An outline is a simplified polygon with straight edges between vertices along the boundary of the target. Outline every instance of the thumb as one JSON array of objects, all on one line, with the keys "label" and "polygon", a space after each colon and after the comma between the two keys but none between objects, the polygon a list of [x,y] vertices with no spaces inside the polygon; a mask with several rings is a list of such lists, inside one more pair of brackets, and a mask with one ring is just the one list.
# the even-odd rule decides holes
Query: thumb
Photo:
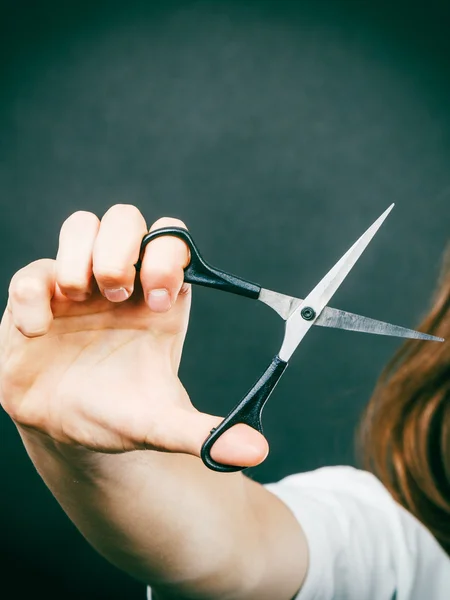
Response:
[{"label": "thumb", "polygon": [[[266,438],[256,430],[245,424],[236,424],[221,435],[211,448],[211,457],[217,462],[229,465],[246,467],[255,466],[264,461],[268,454],[269,448]],[[210,434],[212,428],[216,427],[222,422],[223,418],[202,413],[194,409],[178,409],[178,414],[174,414],[171,429],[174,437],[178,442],[173,450],[175,452],[181,452],[200,457],[201,447]]]}]

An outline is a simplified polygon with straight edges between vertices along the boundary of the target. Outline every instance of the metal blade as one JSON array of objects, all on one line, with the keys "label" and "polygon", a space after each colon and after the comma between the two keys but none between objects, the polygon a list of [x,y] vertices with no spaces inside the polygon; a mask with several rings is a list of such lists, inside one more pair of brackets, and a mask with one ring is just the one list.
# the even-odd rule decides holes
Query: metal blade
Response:
[{"label": "metal blade", "polygon": [[337,328],[347,330],[369,333],[373,334],[425,340],[444,342],[444,338],[437,337],[410,329],[395,325],[330,307],[325,307],[319,317],[315,320],[314,325]]},{"label": "metal blade", "polygon": [[[327,306],[326,306],[313,324],[314,325],[374,334],[434,341],[445,341],[444,338],[434,336],[414,330],[391,324],[345,311]],[[304,301],[304,300],[262,288],[260,293],[259,300],[271,307],[276,312],[286,321]]]},{"label": "metal blade", "polygon": [[[279,353],[279,357],[287,362],[303,338],[314,323],[357,261],[394,206],[393,203],[366,231],[343,256],[316,286],[292,314],[286,322],[286,331],[282,346]],[[309,308],[309,317],[305,317],[304,309]]]},{"label": "metal blade", "polygon": [[282,317],[283,320],[287,320],[304,300],[262,288],[261,289],[258,300],[269,306]]},{"label": "metal blade", "polygon": [[394,204],[392,204],[366,231],[343,256],[327,274],[316,286],[304,300],[307,305],[312,307],[318,316],[337,290],[370,242],[379,228],[393,208]]}]

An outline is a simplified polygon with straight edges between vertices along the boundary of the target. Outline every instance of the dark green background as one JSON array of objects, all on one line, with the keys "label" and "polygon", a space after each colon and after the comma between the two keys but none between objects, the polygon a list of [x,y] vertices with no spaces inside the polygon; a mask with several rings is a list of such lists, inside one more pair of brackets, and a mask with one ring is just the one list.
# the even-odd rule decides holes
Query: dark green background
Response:
[{"label": "dark green background", "polygon": [[[71,212],[85,208],[101,216],[112,203],[136,203],[150,223],[161,215],[179,216],[188,224],[203,254],[215,265],[279,291],[303,297],[359,235],[393,201],[397,206],[335,297],[332,305],[406,326],[414,326],[424,312],[437,276],[439,260],[449,234],[450,199],[449,12],[440,2],[299,2],[40,2],[15,0],[1,3],[0,148],[0,294],[4,306],[10,278],[17,269],[40,257],[55,257],[59,226]],[[265,431],[272,447],[267,461],[250,475],[263,483],[291,473],[330,464],[354,464],[353,431],[380,370],[398,345],[397,340],[315,328],[305,339],[265,411]],[[144,599],[144,587],[108,564],[89,547],[60,509],[35,472],[8,417],[1,412],[0,586],[14,586],[3,598]],[[280,346],[283,322],[264,305],[197,288],[181,374],[196,407],[222,415],[241,397]]]}]

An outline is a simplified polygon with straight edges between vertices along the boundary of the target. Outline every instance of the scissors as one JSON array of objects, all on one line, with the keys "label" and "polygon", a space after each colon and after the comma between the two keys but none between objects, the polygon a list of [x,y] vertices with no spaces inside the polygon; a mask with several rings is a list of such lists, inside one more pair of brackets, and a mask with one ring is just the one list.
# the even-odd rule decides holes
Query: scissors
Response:
[{"label": "scissors", "polygon": [[[247,468],[215,462],[210,453],[213,445],[222,434],[236,424],[243,422],[263,434],[261,418],[264,406],[284,372],[292,355],[306,334],[313,325],[384,335],[438,341],[445,341],[441,338],[326,306],[359,258],[394,206],[393,203],[362,235],[304,299],[297,298],[269,290],[209,265],[201,256],[190,233],[185,229],[174,227],[160,228],[144,236],[141,243],[140,258],[149,242],[161,236],[174,236],[183,240],[190,249],[190,262],[184,270],[184,282],[209,287],[261,301],[272,308],[285,322],[285,335],[280,349],[262,375],[244,397],[229,413],[217,427],[212,429],[202,446],[201,457],[207,467],[218,472],[231,472],[240,471]],[[135,266],[139,272],[141,264],[141,257]]]}]

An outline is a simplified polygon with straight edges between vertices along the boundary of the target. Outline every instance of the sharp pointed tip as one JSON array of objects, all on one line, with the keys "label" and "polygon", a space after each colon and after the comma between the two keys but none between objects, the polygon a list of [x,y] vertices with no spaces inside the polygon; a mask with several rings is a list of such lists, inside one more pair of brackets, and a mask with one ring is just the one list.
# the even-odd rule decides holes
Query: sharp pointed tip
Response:
[{"label": "sharp pointed tip", "polygon": [[434,336],[427,334],[423,334],[427,336],[422,338],[422,339],[429,340],[429,341],[444,342],[445,340],[445,339],[440,337]]},{"label": "sharp pointed tip", "polygon": [[393,202],[380,216],[377,220],[376,223],[378,223],[380,225],[382,224],[392,210],[395,205]]}]

